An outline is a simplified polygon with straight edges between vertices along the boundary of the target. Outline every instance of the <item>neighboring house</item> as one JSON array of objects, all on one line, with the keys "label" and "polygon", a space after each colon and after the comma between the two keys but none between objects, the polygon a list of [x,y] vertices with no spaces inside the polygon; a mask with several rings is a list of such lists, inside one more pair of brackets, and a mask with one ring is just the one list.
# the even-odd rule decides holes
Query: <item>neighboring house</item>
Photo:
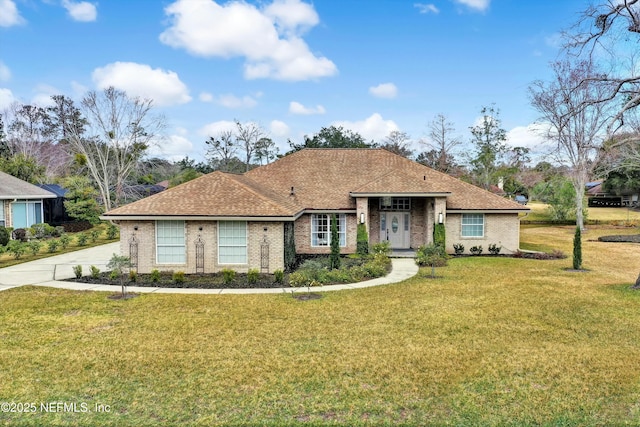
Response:
[{"label": "neighboring house", "polygon": [[325,254],[330,252],[330,220],[333,213],[337,216],[341,253],[346,254],[356,252],[357,223],[365,223],[370,244],[388,240],[392,247],[399,249],[415,248],[432,242],[435,223],[445,223],[447,251],[453,252],[453,244],[462,242],[467,252],[471,246],[496,244],[503,247],[503,253],[513,253],[519,249],[519,214],[527,212],[529,208],[382,149],[304,149],[241,175],[214,172],[130,204],[109,211],[101,218],[116,221],[121,227],[121,253],[130,256],[140,272],[148,272],[153,269],[184,271],[189,273],[218,271],[224,268],[246,271],[251,267],[270,272],[284,267],[284,251],[285,229],[293,229],[297,254]]},{"label": "neighboring house", "polygon": [[604,191],[603,186],[603,180],[586,183],[586,193],[588,197],[588,207],[637,207],[640,197],[640,190],[628,188],[622,190],[617,193],[609,193]]},{"label": "neighboring house", "polygon": [[0,172],[0,226],[11,227],[15,229],[29,227],[37,223],[42,223],[44,218],[43,207],[44,200],[49,199],[55,199],[56,195],[46,190],[19,179],[3,172]]}]

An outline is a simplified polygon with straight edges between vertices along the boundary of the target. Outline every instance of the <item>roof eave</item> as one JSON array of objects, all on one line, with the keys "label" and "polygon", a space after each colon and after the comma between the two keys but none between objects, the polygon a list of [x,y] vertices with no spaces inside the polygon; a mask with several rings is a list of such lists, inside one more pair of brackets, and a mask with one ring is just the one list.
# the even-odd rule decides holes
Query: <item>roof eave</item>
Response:
[{"label": "roof eave", "polygon": [[352,197],[447,197],[451,195],[451,192],[351,192],[348,194]]},{"label": "roof eave", "polygon": [[302,211],[290,216],[269,216],[215,215],[151,215],[147,214],[137,215],[111,215],[105,214],[99,217],[101,220],[110,221],[133,221],[178,220],[201,221],[240,221],[263,222],[273,222],[294,221],[301,216],[303,212]]}]

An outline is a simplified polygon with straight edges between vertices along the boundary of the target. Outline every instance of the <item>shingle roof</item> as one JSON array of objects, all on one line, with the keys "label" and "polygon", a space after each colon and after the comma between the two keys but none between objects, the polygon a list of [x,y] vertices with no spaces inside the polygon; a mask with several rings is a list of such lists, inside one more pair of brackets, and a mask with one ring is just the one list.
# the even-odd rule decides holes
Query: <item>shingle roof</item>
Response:
[{"label": "shingle roof", "polygon": [[243,176],[220,172],[213,172],[178,186],[170,188],[154,195],[109,211],[107,216],[210,216],[293,216],[300,211],[299,207],[282,197]]},{"label": "shingle roof", "polygon": [[55,198],[56,195],[35,185],[29,183],[6,173],[0,171],[0,199],[30,199]]},{"label": "shingle roof", "polygon": [[256,168],[242,175],[215,172],[141,200],[110,211],[104,216],[140,216],[145,215],[172,216],[294,216],[305,210],[355,209],[355,197],[359,194],[438,194],[447,197],[447,210],[528,210],[524,206],[382,149],[305,149],[282,158],[270,164]]}]

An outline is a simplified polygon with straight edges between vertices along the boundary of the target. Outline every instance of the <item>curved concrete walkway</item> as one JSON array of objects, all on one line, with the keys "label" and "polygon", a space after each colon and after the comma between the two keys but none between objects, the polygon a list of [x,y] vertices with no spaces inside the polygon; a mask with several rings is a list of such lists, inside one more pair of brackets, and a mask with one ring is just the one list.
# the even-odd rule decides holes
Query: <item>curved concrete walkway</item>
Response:
[{"label": "curved concrete walkway", "polygon": [[[72,268],[76,265],[82,265],[84,271],[88,273],[90,265],[94,265],[104,270],[113,253],[119,253],[119,243],[113,243],[55,256],[0,269],[0,291],[19,286],[28,285],[44,286],[70,290],[120,292],[120,286],[79,283],[60,281],[74,276]],[[414,276],[418,272],[418,268],[412,258],[392,258],[392,271],[385,277],[349,284],[330,285],[312,288],[314,292],[322,292],[364,288],[400,282]],[[155,287],[142,287],[128,286],[128,291],[138,293],[168,293],[191,294],[266,294],[300,292],[306,292],[307,288],[214,289],[161,288]]]}]

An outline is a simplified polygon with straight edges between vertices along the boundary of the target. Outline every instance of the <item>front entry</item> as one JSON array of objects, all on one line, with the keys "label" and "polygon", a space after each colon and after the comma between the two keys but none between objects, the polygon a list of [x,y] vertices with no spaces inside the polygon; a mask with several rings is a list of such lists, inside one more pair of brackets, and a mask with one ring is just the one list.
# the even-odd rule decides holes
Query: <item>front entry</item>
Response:
[{"label": "front entry", "polygon": [[410,248],[410,214],[407,212],[381,212],[381,241],[388,240],[392,248],[397,249],[405,249]]}]

